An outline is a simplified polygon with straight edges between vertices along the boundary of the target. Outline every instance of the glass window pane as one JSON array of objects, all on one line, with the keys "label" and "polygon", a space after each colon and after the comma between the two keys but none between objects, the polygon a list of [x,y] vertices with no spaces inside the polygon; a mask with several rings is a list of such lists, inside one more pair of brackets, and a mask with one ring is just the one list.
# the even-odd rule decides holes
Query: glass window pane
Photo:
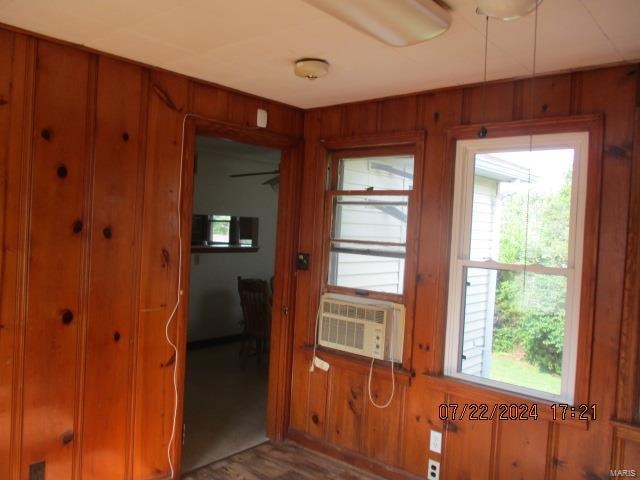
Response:
[{"label": "glass window pane", "polygon": [[557,150],[515,151],[484,153],[475,156],[470,256],[471,260],[482,260],[493,259],[503,263],[536,264],[551,267],[567,267],[574,149],[559,149]]},{"label": "glass window pane", "polygon": [[362,249],[359,254],[357,249],[345,250],[334,247],[330,253],[329,285],[346,287],[387,293],[402,294],[403,290],[404,270],[404,254],[389,252],[392,256],[385,256],[381,253],[385,249],[380,249],[372,253]]},{"label": "glass window pane", "polygon": [[405,243],[406,239],[408,203],[408,197],[404,196],[340,196],[335,199],[333,233],[333,238],[338,239],[379,241],[380,242]]},{"label": "glass window pane", "polygon": [[464,277],[463,320],[461,335],[461,357],[458,371],[462,373],[553,394],[560,394],[565,325],[566,277],[477,268],[466,268]]},{"label": "glass window pane", "polygon": [[338,167],[338,190],[365,190],[373,188],[375,190],[411,190],[413,187],[414,155],[397,155],[395,156],[387,156],[348,158],[340,159]]},{"label": "glass window pane", "polygon": [[210,241],[217,243],[229,243],[230,223],[229,221],[211,221],[211,228]]}]

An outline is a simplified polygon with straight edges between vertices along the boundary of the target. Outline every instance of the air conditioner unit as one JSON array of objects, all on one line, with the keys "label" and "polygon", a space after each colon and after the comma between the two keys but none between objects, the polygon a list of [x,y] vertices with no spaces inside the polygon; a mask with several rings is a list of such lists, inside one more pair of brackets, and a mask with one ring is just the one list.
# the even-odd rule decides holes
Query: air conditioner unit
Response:
[{"label": "air conditioner unit", "polygon": [[401,363],[403,354],[405,309],[403,305],[390,302],[345,295],[327,293],[321,296],[318,326],[318,345],[368,357],[390,361],[393,354],[393,362]]}]

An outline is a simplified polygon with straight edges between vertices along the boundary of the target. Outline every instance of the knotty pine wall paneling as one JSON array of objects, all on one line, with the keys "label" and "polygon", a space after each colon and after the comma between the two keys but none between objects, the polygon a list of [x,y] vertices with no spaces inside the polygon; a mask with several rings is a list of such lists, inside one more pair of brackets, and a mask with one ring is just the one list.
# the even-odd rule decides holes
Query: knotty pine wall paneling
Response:
[{"label": "knotty pine wall paneling", "polygon": [[[235,125],[255,127],[256,108],[265,108],[270,116],[266,131],[301,138],[304,114],[298,109],[54,41],[0,28],[0,251],[0,479],[26,479],[31,464],[45,461],[46,478],[108,480],[115,478],[143,480],[169,477],[167,449],[174,414],[173,367],[176,360],[166,341],[164,326],[176,299],[178,272],[178,219],[182,125],[185,114],[192,112]],[[174,319],[170,333],[182,348],[185,340]],[[177,466],[181,429],[178,423],[173,465]]]},{"label": "knotty pine wall paneling", "polygon": [[[3,245],[12,244],[15,250],[17,229],[11,235],[7,230],[8,218],[7,214],[9,198],[7,187],[12,174],[8,160],[9,152],[9,135],[11,112],[10,105],[13,56],[15,37],[8,32],[0,32],[0,44],[3,48],[0,54],[0,143],[1,147],[0,152],[0,231],[5,234],[2,240]],[[16,321],[11,316],[14,302],[3,302],[0,307],[0,378],[10,379],[12,375],[11,355],[15,338]],[[10,453],[10,438],[13,402],[12,382],[8,381],[0,386],[0,475],[8,471],[8,461]],[[9,270],[15,271],[15,259],[8,258],[4,248],[0,250],[0,265],[8,265]],[[14,289],[14,286],[5,285],[6,274],[1,274],[0,279],[2,290]]]},{"label": "knotty pine wall paneling", "polygon": [[[24,368],[21,477],[26,478],[31,464],[47,458],[47,475],[53,478],[72,478],[78,408],[81,395],[82,351],[86,314],[85,282],[87,225],[89,213],[85,202],[91,174],[91,114],[95,97],[94,90],[95,62],[86,52],[46,42],[38,42],[34,102],[33,140],[28,271]],[[66,169],[66,175],[61,175],[61,169]]]},{"label": "knotty pine wall paneling", "polygon": [[[294,381],[291,421],[292,434],[328,452],[338,447],[340,455],[357,459],[364,455],[378,464],[378,472],[391,465],[422,478],[426,473],[429,431],[433,428],[444,432],[443,455],[430,454],[442,462],[442,478],[505,479],[608,478],[613,445],[624,445],[628,469],[640,463],[640,459],[630,457],[638,450],[628,437],[618,441],[610,419],[615,415],[617,361],[621,322],[631,171],[633,156],[634,111],[639,87],[637,66],[630,65],[511,81],[442,90],[380,100],[313,109],[305,113],[306,170],[315,174],[304,178],[300,246],[317,258],[321,256],[319,219],[322,215],[321,181],[325,166],[318,146],[322,138],[421,129],[427,132],[423,178],[415,322],[411,366],[417,375],[399,392],[399,406],[369,416],[368,399],[360,394],[367,377],[357,362],[343,360],[326,372],[308,372],[320,277],[320,266],[313,262],[309,271],[298,275],[299,301],[296,314]],[[451,206],[453,191],[453,164],[446,155],[446,129],[459,125],[589,113],[603,114],[605,123],[601,189],[599,225],[587,225],[588,230],[598,232],[598,259],[592,344],[581,346],[582,355],[590,355],[589,402],[596,404],[598,419],[586,426],[543,419],[509,423],[494,421],[440,421],[437,407],[442,403],[495,403],[496,397],[478,387],[451,387],[432,381],[430,375],[442,372],[448,277]],[[390,430],[380,427],[380,418],[391,425],[400,410],[401,421]],[[401,442],[396,442],[398,429]]]},{"label": "knotty pine wall paneling", "polygon": [[17,459],[20,452],[12,436],[22,417],[22,405],[19,399],[22,393],[22,362],[14,362],[14,354],[20,350],[24,337],[25,294],[24,273],[26,262],[28,194],[30,186],[29,177],[29,159],[31,148],[31,130],[32,118],[30,114],[33,96],[35,42],[24,36],[2,31],[0,37],[2,69],[0,91],[0,180],[0,233],[3,245],[0,254],[0,362],[0,478],[8,478],[12,459]]},{"label": "knotty pine wall paneling", "polygon": [[[128,449],[131,435],[130,424],[121,420],[131,417],[131,386],[138,305],[135,293],[138,289],[139,262],[142,188],[144,163],[137,161],[145,145],[145,120],[142,107],[146,99],[147,75],[141,67],[104,57],[98,59],[96,115],[92,204],[101,208],[92,208],[89,282],[84,393],[81,478],[117,477],[127,470]],[[103,389],[104,381],[109,381],[109,389]]]},{"label": "knotty pine wall paneling", "polygon": [[[151,72],[147,119],[147,141],[142,231],[141,267],[138,336],[134,398],[135,410],[134,453],[133,478],[153,478],[163,474],[168,469],[166,452],[170,440],[174,409],[173,378],[175,355],[165,336],[165,324],[178,298],[179,251],[178,224],[181,134],[183,113],[188,110],[188,83],[186,79],[162,72]],[[176,341],[176,319],[169,328],[169,335]],[[160,448],[148,449],[148,444],[155,444]],[[165,415],[166,421],[157,421]]]},{"label": "knotty pine wall paneling", "polygon": [[[606,120],[604,136],[603,177],[600,206],[598,274],[596,281],[595,319],[593,336],[590,401],[596,404],[601,419],[613,418],[615,414],[615,385],[611,380],[616,378],[618,348],[621,340],[620,336],[626,243],[631,171],[631,151],[633,143],[635,94],[637,90],[638,74],[630,67],[609,68],[580,73],[581,95],[577,107],[579,113],[604,112]],[[612,446],[611,426],[606,421],[592,422],[588,436],[561,426],[557,436],[557,458],[562,460],[558,466],[558,476],[576,476],[587,472],[597,475],[602,475],[607,472],[606,468]],[[585,228],[599,228],[588,224]]]}]

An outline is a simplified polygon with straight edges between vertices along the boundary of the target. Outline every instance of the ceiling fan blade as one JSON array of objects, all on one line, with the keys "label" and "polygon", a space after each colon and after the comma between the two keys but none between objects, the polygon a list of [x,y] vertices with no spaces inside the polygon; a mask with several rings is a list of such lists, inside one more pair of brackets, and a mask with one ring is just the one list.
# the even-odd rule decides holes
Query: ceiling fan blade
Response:
[{"label": "ceiling fan blade", "polygon": [[228,176],[234,178],[239,177],[255,176],[262,175],[278,174],[280,173],[279,168],[278,170],[259,172],[250,173],[236,174],[232,174]]}]

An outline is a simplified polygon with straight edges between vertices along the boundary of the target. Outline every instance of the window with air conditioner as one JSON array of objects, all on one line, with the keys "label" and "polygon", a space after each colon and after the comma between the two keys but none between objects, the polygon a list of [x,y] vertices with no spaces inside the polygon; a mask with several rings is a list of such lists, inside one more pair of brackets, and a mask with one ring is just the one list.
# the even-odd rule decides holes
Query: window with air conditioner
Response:
[{"label": "window with air conditioner", "polygon": [[572,402],[575,390],[585,217],[589,133],[584,132],[487,139],[459,140],[456,145],[456,156],[447,330],[445,353],[445,375],[548,400]]},{"label": "window with air conditioner", "polygon": [[370,147],[358,145],[351,147],[348,140],[338,148],[328,150],[328,171],[325,204],[323,281],[318,323],[318,345],[372,358],[402,363],[406,314],[405,307],[412,299],[416,273],[415,268],[416,248],[418,175],[416,169],[416,155],[423,147],[421,135],[403,135],[401,144]]}]

